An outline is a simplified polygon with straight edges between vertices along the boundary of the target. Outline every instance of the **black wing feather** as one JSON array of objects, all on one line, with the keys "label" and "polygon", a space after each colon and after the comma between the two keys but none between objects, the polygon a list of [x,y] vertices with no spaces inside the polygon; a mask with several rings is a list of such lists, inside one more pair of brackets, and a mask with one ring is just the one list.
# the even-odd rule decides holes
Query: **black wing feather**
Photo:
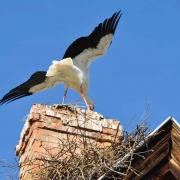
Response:
[{"label": "black wing feather", "polygon": [[83,52],[84,49],[92,48],[96,48],[99,42],[102,37],[109,34],[113,34],[114,35],[117,25],[122,14],[120,10],[119,12],[114,13],[111,18],[109,18],[105,20],[97,26],[89,36],[85,37],[81,37],[74,41],[67,49],[63,57],[63,58],[67,58],[69,57],[74,58],[82,52]]},{"label": "black wing feather", "polygon": [[46,77],[46,72],[44,71],[39,71],[35,73],[27,80],[27,81],[22,84],[11,90],[5,95],[4,96],[0,101],[0,104],[8,103],[23,97],[31,95],[33,94],[30,92],[29,93],[30,88],[43,82],[44,82],[44,81]]}]

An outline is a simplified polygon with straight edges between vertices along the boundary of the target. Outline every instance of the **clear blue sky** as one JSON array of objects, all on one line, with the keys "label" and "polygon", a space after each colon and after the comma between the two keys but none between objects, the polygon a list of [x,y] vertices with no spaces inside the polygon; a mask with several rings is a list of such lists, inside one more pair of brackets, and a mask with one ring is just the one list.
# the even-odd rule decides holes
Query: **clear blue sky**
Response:
[{"label": "clear blue sky", "polygon": [[[91,80],[89,94],[94,101],[96,105],[95,111],[102,113],[106,117],[119,119],[126,130],[131,130],[139,123],[144,110],[149,106],[150,117],[147,121],[151,128],[153,129],[163,121],[167,116],[174,116],[178,121],[180,118],[180,24],[180,0],[153,0],[149,1],[139,0],[134,1],[126,0],[117,1],[107,0],[102,1],[93,0],[89,1],[77,0],[39,0],[26,1],[20,0],[13,1],[7,0],[0,0],[0,98],[12,88],[27,80],[32,73],[38,70],[46,70],[53,59],[61,58],[69,44],[78,37],[87,35],[93,30],[95,26],[106,18],[111,16],[115,11],[122,10],[123,14],[122,18],[119,24],[112,44],[107,54],[93,63],[91,67]],[[6,159],[11,160],[15,157],[14,152],[15,145],[17,144],[24,121],[31,107],[35,103],[45,103],[52,104],[61,102],[64,88],[61,84],[60,86],[38,94],[19,100],[7,105],[0,107],[1,126],[0,127],[0,159]],[[68,95],[68,102],[76,100],[79,96],[71,90]]]}]

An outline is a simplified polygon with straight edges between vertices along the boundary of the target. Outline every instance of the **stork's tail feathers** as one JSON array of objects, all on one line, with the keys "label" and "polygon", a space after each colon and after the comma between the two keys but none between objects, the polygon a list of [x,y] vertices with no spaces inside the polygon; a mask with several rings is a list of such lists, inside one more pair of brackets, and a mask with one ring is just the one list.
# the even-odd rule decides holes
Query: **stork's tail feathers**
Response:
[{"label": "stork's tail feathers", "polygon": [[[4,96],[0,101],[0,105],[11,102],[20,98],[34,94],[34,93],[39,91],[43,89],[44,86],[43,85],[46,79],[46,72],[44,71],[39,71],[35,73],[34,73],[27,81],[22,84],[11,90],[6,94]],[[40,86],[39,88],[35,88],[39,86]],[[36,89],[36,91],[34,90]]]}]

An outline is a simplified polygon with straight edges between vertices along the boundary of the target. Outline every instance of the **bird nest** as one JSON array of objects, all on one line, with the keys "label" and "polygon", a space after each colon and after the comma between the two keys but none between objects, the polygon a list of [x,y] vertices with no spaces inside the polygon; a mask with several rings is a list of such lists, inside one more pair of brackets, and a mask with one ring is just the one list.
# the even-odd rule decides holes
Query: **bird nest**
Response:
[{"label": "bird nest", "polygon": [[[47,156],[36,159],[41,162],[41,166],[37,172],[32,174],[33,179],[37,180],[42,179],[51,180],[60,179],[71,180],[76,179],[81,180],[86,180],[97,179],[101,177],[109,171],[110,171],[118,175],[118,179],[123,179],[129,172],[133,172],[138,175],[141,172],[136,172],[136,170],[131,164],[133,160],[133,156],[136,150],[139,145],[145,142],[146,137],[148,133],[148,128],[142,123],[131,133],[124,132],[124,135],[114,142],[109,146],[101,147],[95,141],[91,141],[87,138],[83,138],[81,142],[81,149],[79,152],[79,143],[76,138],[67,138],[67,141],[59,141],[59,147],[58,152],[53,157],[51,153]],[[147,151],[145,152],[139,152],[139,155],[136,151],[136,156],[139,156],[140,158],[144,158],[146,153],[150,153]],[[45,151],[49,152],[49,148],[43,147]],[[33,162],[31,160],[31,165]],[[120,168],[116,168],[119,166]]]}]

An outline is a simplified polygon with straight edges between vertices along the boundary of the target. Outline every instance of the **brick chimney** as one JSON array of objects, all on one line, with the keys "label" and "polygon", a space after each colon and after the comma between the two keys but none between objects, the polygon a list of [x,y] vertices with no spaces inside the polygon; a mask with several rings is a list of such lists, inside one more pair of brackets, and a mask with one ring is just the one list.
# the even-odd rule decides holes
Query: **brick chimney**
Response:
[{"label": "brick chimney", "polygon": [[50,155],[53,156],[57,154],[61,147],[63,143],[68,141],[69,139],[74,140],[79,143],[78,148],[75,150],[81,152],[82,143],[84,138],[88,139],[89,141],[96,142],[96,146],[103,147],[110,146],[118,137],[122,136],[122,127],[119,121],[114,119],[107,119],[97,112],[89,111],[72,106],[58,105],[50,106],[37,104],[33,106],[23,127],[18,145],[16,147],[16,154],[19,158],[20,171],[19,178],[21,180],[28,180],[32,179],[32,175],[37,172],[38,172],[41,167],[41,161],[38,159],[45,158]]}]

